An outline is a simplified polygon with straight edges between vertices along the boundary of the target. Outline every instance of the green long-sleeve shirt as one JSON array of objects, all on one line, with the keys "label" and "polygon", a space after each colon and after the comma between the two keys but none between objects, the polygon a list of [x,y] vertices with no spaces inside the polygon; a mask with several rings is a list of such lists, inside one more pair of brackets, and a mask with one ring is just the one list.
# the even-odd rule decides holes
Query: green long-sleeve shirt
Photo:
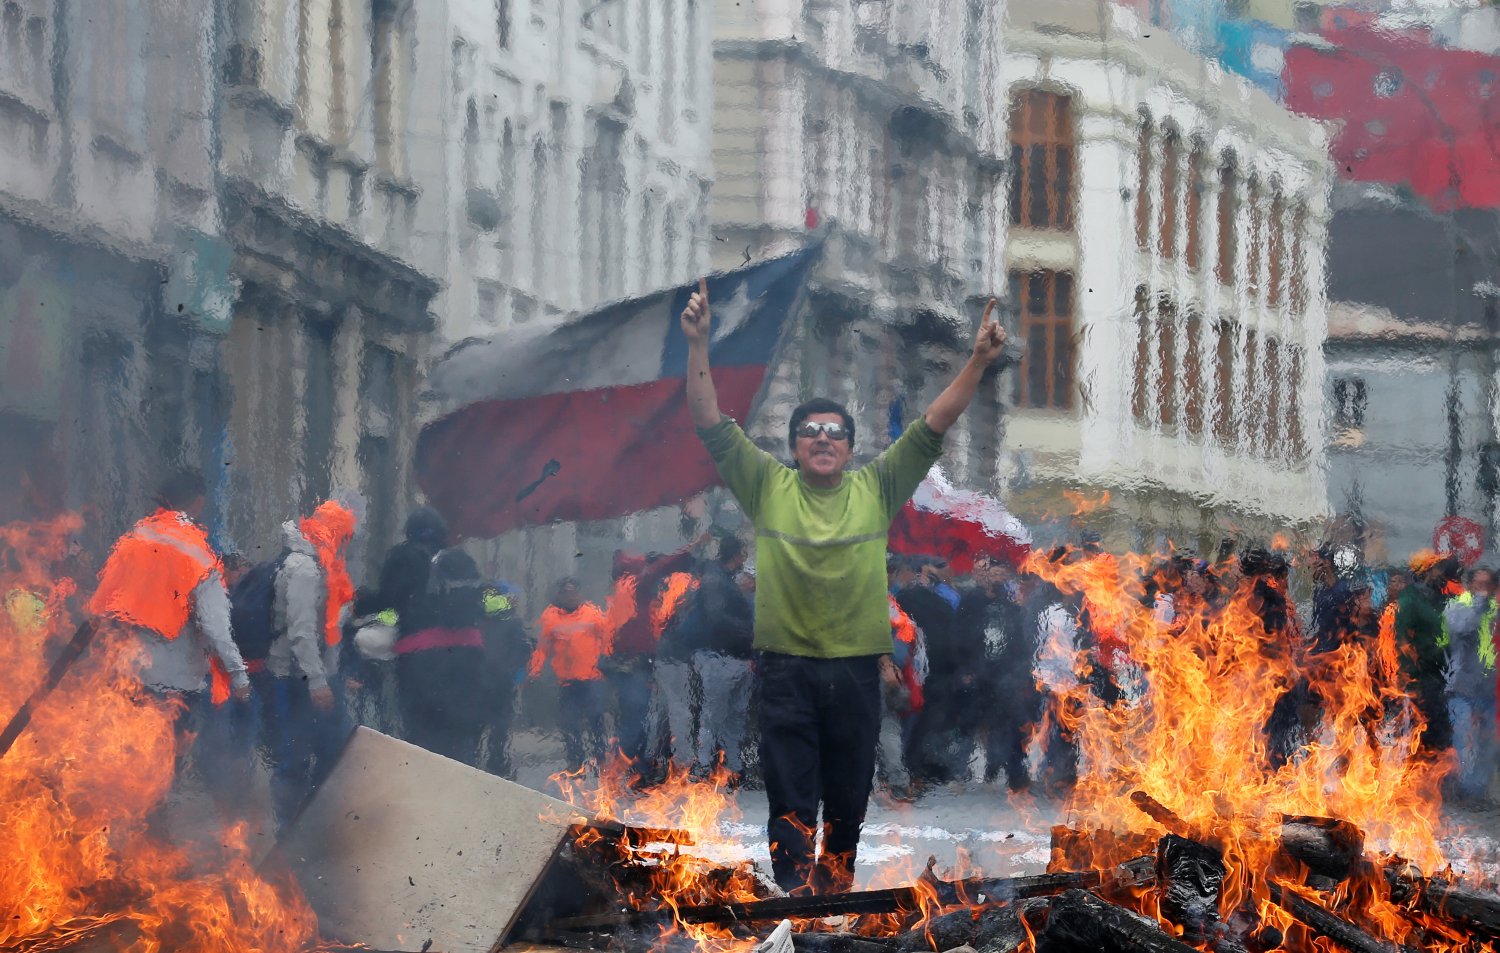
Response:
[{"label": "green long-sleeve shirt", "polygon": [[724,480],[756,528],[756,593],[754,646],[757,650],[820,658],[837,658],[891,653],[892,643],[886,588],[885,554],[890,523],[942,453],[943,438],[919,418],[871,464],[845,474],[838,487],[826,489],[809,485],[801,474],[755,446],[734,421],[725,416],[717,425],[697,431]]}]

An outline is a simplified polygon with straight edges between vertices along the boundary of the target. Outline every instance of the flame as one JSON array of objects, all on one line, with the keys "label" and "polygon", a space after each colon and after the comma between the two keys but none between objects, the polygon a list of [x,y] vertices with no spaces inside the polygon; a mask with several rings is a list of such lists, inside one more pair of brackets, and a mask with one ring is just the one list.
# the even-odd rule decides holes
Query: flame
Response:
[{"label": "flame", "polygon": [[[0,949],[56,950],[91,939],[128,951],[272,951],[308,949],[316,934],[315,917],[293,885],[270,883],[252,868],[244,823],[223,831],[213,856],[202,856],[152,835],[149,818],[171,789],[176,755],[173,705],[144,692],[134,675],[142,649],[135,635],[103,628],[53,693],[37,707],[29,727],[0,762],[0,795],[7,808],[0,822]],[[76,583],[53,572],[70,554],[71,537],[83,526],[80,517],[69,515],[45,522],[0,526],[0,589],[7,611],[0,614],[0,714],[7,719],[44,679],[48,661],[76,626]]]},{"label": "flame", "polygon": [[[1394,644],[1389,615],[1374,646],[1346,645],[1312,663],[1292,650],[1296,636],[1267,629],[1260,614],[1269,592],[1241,579],[1218,612],[1183,597],[1170,623],[1144,598],[1140,583],[1152,570],[1144,557],[1071,552],[1061,559],[1033,553],[1025,567],[1057,586],[1077,614],[1089,618],[1097,647],[1092,653],[1052,632],[1044,639],[1040,669],[1049,697],[1047,713],[1075,737],[1079,750],[1079,778],[1066,806],[1070,827],[1092,832],[1151,832],[1150,837],[1095,835],[1054,852],[1054,868],[1114,865],[1142,852],[1164,830],[1131,801],[1133,792],[1144,792],[1166,807],[1193,835],[1221,849],[1228,868],[1220,903],[1225,914],[1247,904],[1287,934],[1286,949],[1316,948],[1268,898],[1268,876],[1288,865],[1278,846],[1283,814],[1344,818],[1363,830],[1370,845],[1433,872],[1448,866],[1437,840],[1441,809],[1440,784],[1451,764],[1421,750],[1422,718],[1396,686]],[[1337,913],[1382,936],[1402,942],[1414,936],[1423,919],[1385,900],[1387,892],[1376,865],[1369,864],[1332,896]],[[1304,679],[1316,694],[1322,715],[1304,751],[1277,766],[1264,729],[1283,693]],[[1099,697],[1104,682],[1113,686],[1117,700]]]},{"label": "flame", "polygon": [[[686,769],[670,768],[665,781],[643,792],[634,787],[639,779],[628,760],[617,754],[590,776],[591,764],[573,772],[561,772],[549,778],[564,800],[595,821],[581,827],[573,843],[574,849],[601,848],[612,853],[604,859],[612,870],[643,872],[645,878],[617,879],[620,895],[630,909],[670,911],[672,921],[658,942],[664,946],[675,933],[688,936],[705,951],[745,950],[754,943],[721,925],[686,923],[678,913],[685,908],[713,904],[753,902],[769,895],[752,862],[744,859],[742,842],[730,829],[742,816],[731,789],[732,776],[720,764],[705,781],[694,780]],[[614,824],[627,827],[623,835],[605,836]],[[682,851],[683,846],[693,846],[693,854]]]},{"label": "flame", "polygon": [[[1163,832],[1183,833],[1220,851],[1226,866],[1219,911],[1254,933],[1257,948],[1294,951],[1334,949],[1271,898],[1295,894],[1386,940],[1440,950],[1493,949],[1405,903],[1390,900],[1383,864],[1403,863],[1451,878],[1451,868],[1437,840],[1442,804],[1439,786],[1452,764],[1422,749],[1424,722],[1400,688],[1392,615],[1385,614],[1368,645],[1348,644],[1313,660],[1296,651],[1295,619],[1288,614],[1286,631],[1265,621],[1283,594],[1275,580],[1225,573],[1234,588],[1223,601],[1185,591],[1163,571],[1159,560],[1082,550],[1029,556],[1025,567],[1061,590],[1071,618],[1086,619],[1091,642],[1045,617],[1037,675],[1048,701],[1037,735],[1070,737],[1079,750],[1078,778],[1064,810],[1071,826],[1055,828],[1052,869],[1108,869],[1154,851]],[[745,948],[753,933],[687,922],[686,907],[761,900],[767,889],[745,861],[719,867],[706,858],[743,857],[731,828],[740,812],[721,771],[705,784],[675,770],[665,783],[641,796],[622,758],[591,775],[584,771],[554,776],[554,782],[582,813],[652,830],[609,837],[599,825],[581,828],[574,847],[599,851],[631,909],[668,912],[671,920],[659,943],[683,936],[709,952]],[[1348,878],[1323,894],[1299,885],[1309,871],[1281,851],[1281,824],[1294,816],[1341,818],[1359,828],[1376,857],[1361,857]],[[881,866],[867,888],[912,887],[914,908],[896,913],[798,922],[798,930],[833,929],[882,938],[916,928],[967,904],[944,905],[933,863],[918,871],[908,863]],[[1294,757],[1275,758],[1266,728],[1285,693],[1304,683],[1318,699],[1316,725]],[[1158,888],[1108,879],[1102,890],[1109,899],[1157,920],[1170,935],[1185,937],[1185,930],[1165,920]],[[1150,577],[1176,596],[1170,613],[1146,597]],[[962,853],[949,881],[979,874]],[[1028,951],[1035,947],[1030,925],[1023,920]]]},{"label": "flame", "polygon": [[1096,496],[1092,496],[1082,490],[1063,489],[1062,495],[1072,506],[1071,515],[1075,517],[1084,517],[1108,508],[1111,498],[1111,493],[1107,490],[1102,491]]}]

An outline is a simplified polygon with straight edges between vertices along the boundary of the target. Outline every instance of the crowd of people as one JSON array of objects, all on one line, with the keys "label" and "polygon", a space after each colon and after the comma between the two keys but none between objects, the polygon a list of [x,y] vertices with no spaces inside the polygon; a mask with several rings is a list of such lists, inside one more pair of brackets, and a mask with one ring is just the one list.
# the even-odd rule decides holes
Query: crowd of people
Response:
[{"label": "crowd of people", "polygon": [[282,546],[273,558],[254,565],[237,554],[216,552],[200,522],[206,487],[197,473],[178,473],[159,489],[156,508],[114,545],[88,609],[106,625],[127,630],[143,645],[140,681],[149,694],[174,703],[190,763],[228,810],[245,810],[256,755],[269,763],[274,818],[284,824],[331,766],[354,724],[365,724],[440,754],[502,776],[513,776],[510,739],[528,684],[555,690],[551,715],[538,716],[563,734],[566,771],[620,757],[648,783],[662,780],[672,765],[699,779],[720,766],[738,784],[753,677],[751,643],[754,575],[744,569],[746,549],[734,536],[703,537],[673,555],[616,552],[610,591],[603,608],[586,600],[575,577],[558,581],[534,620],[527,617],[522,592],[502,580],[484,579],[472,556],[452,543],[443,518],[431,508],[417,508],[406,521],[404,538],[384,556],[374,586],[356,589],[344,559],[358,524],[352,509],[333,499],[282,526]]},{"label": "crowd of people", "polygon": [[[224,800],[244,799],[253,751],[261,750],[271,765],[274,814],[284,824],[327,771],[356,720],[498,775],[512,775],[511,743],[529,686],[553,688],[567,771],[620,763],[646,788],[671,775],[765,785],[774,877],[790,893],[848,889],[863,818],[877,778],[892,798],[910,801],[935,785],[982,780],[1062,794],[1078,780],[1079,747],[1067,706],[1128,704],[1142,696],[1145,676],[1127,637],[1087,588],[1054,586],[1046,575],[980,555],[959,579],[944,557],[888,553],[888,526],[942,452],[944,433],[961,415],[1005,340],[987,307],[970,360],[921,417],[868,465],[850,470],[856,423],[845,407],[822,398],[794,409],[787,433],[790,466],[758,447],[719,409],[708,365],[710,321],[705,287],[681,316],[689,344],[687,398],[698,436],[755,530],[754,550],[734,534],[706,535],[673,554],[616,551],[609,581],[565,578],[532,607],[514,586],[484,576],[433,509],[416,509],[370,587],[357,589],[343,560],[358,519],[335,499],[284,525],[281,553],[260,565],[214,551],[198,519],[205,498],[202,477],[184,473],[162,486],[157,508],[115,545],[89,607],[97,620],[138,634],[146,646],[142,680],[148,691],[173,701],[204,777]],[[1429,752],[1456,750],[1455,796],[1483,798],[1496,770],[1495,574],[1425,552],[1400,571],[1369,573],[1352,550],[1324,547],[1305,557],[1312,597],[1299,609],[1291,594],[1292,559],[1269,549],[1222,550],[1212,563],[1178,551],[1138,570],[1127,587],[1167,633],[1247,608],[1271,645],[1295,659],[1296,681],[1281,692],[1264,727],[1270,770],[1297,757],[1319,727],[1319,659],[1354,645],[1386,666],[1389,695],[1406,698],[1423,719]],[[1044,558],[1106,566],[1116,582],[1125,571],[1091,532]]]},{"label": "crowd of people", "polygon": [[[331,763],[352,725],[363,722],[448,757],[510,777],[510,738],[527,684],[556,683],[555,724],[563,738],[567,771],[622,758],[644,788],[673,771],[701,780],[717,770],[736,787],[759,760],[754,743],[758,653],[753,646],[756,577],[740,537],[707,534],[673,554],[616,551],[606,599],[590,603],[578,578],[563,578],[530,622],[516,587],[482,576],[472,557],[450,543],[442,517],[427,507],[414,511],[371,588],[356,590],[341,557],[356,528],[352,511],[332,500],[284,526],[281,554],[255,567],[233,554],[218,557],[195,522],[204,497],[201,480],[188,473],[162,487],[158,508],[117,545],[92,602],[94,611],[147,632],[143,682],[153,693],[179,699],[203,770],[230,794],[243,794],[252,751],[260,748],[272,767],[275,815],[286,820]],[[1108,705],[1136,691],[1127,650],[1096,630],[1084,594],[1069,595],[1009,562],[980,555],[963,579],[940,556],[887,554],[890,648],[882,663],[877,777],[892,799],[911,801],[933,786],[973,780],[1063,794],[1077,777],[1076,748],[1061,720],[1044,716],[1087,679],[1090,694]],[[1247,594],[1265,626],[1306,658],[1301,669],[1315,672],[1317,659],[1351,642],[1377,655],[1383,617],[1395,640],[1400,685],[1425,720],[1428,750],[1456,752],[1453,797],[1484,798],[1497,763],[1496,582],[1493,571],[1422,552],[1404,568],[1375,572],[1359,567],[1353,551],[1322,547],[1302,559],[1312,595],[1300,612],[1289,596],[1292,561],[1280,553],[1254,548],[1210,563],[1181,553],[1157,561],[1139,582],[1157,619],[1170,627],[1222,611],[1238,590]],[[1316,726],[1317,687],[1307,679],[1282,696],[1266,728],[1273,764],[1294,756]],[[1066,559],[1101,556],[1097,536],[1085,533]],[[1028,753],[1035,741],[1041,754],[1035,779]]]}]

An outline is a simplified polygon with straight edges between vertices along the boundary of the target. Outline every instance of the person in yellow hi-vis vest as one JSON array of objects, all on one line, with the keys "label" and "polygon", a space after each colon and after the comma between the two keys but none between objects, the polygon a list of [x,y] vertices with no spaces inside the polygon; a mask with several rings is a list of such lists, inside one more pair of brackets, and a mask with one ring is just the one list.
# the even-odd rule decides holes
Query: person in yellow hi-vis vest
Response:
[{"label": "person in yellow hi-vis vest", "polygon": [[1454,794],[1459,800],[1478,801],[1486,796],[1496,765],[1496,651],[1494,633],[1497,612],[1495,575],[1489,568],[1477,567],[1469,572],[1465,590],[1449,599],[1443,614],[1443,638],[1447,641],[1448,661],[1444,675],[1449,714],[1459,766],[1452,780]]}]

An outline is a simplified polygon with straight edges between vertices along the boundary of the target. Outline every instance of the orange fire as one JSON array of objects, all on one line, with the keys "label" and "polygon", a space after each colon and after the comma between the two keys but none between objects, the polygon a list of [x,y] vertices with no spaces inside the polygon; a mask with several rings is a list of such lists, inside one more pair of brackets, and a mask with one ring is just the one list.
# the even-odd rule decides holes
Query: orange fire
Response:
[{"label": "orange fire", "polygon": [[1096,496],[1080,490],[1064,489],[1061,494],[1071,505],[1070,515],[1075,518],[1081,518],[1106,509],[1110,506],[1111,495],[1108,490],[1103,490]]},{"label": "orange fire", "polygon": [[[1146,559],[1074,553],[1057,560],[1035,553],[1026,567],[1055,585],[1090,617],[1098,650],[1087,655],[1071,643],[1044,645],[1042,656],[1068,656],[1075,676],[1052,698],[1048,716],[1062,719],[1075,733],[1080,754],[1079,779],[1066,808],[1069,827],[1086,831],[1163,833],[1130,799],[1138,791],[1154,797],[1202,839],[1223,850],[1228,869],[1220,909],[1229,912],[1249,900],[1266,921],[1287,928],[1291,919],[1269,902],[1267,876],[1277,862],[1279,825],[1284,814],[1346,818],[1365,832],[1370,847],[1411,861],[1431,874],[1448,865],[1436,837],[1442,805],[1439,786],[1450,765],[1420,750],[1423,721],[1394,685],[1392,651],[1346,645],[1314,665],[1292,651],[1291,636],[1268,632],[1259,614],[1253,584],[1244,580],[1217,613],[1181,600],[1171,623],[1145,599],[1141,580],[1150,576]],[[1280,696],[1305,677],[1319,704],[1316,730],[1302,754],[1274,769],[1265,729]],[[1336,895],[1340,914],[1391,940],[1404,941],[1415,931],[1413,920],[1386,900],[1378,869],[1343,883]],[[1059,864],[1086,862],[1102,867],[1125,861],[1140,847],[1141,839],[1096,837]],[[1107,665],[1125,697],[1109,706],[1090,689],[1094,665]]]},{"label": "orange fire", "polygon": [[[171,789],[176,753],[171,706],[144,693],[134,675],[141,646],[132,635],[101,630],[84,656],[37,709],[29,727],[0,762],[0,797],[7,806],[0,827],[0,949],[51,950],[87,940],[128,951],[287,951],[308,949],[316,934],[315,918],[295,888],[270,884],[251,867],[244,824],[225,829],[212,856],[201,856],[153,836],[149,820]],[[0,526],[0,591],[6,611],[0,617],[0,718],[8,718],[42,681],[48,663],[79,622],[75,582],[55,575],[82,520],[66,515],[49,522]]]},{"label": "orange fire", "polygon": [[[718,903],[752,902],[767,896],[750,862],[743,859],[743,844],[728,828],[740,820],[738,805],[729,787],[730,775],[720,767],[705,782],[692,779],[686,770],[672,769],[664,782],[641,794],[630,788],[636,777],[625,758],[615,757],[590,779],[587,769],[553,775],[551,779],[566,800],[588,816],[637,828],[643,835],[618,839],[619,863],[649,871],[642,889],[626,890],[622,896],[632,909],[669,909],[675,914],[667,934],[680,931],[693,939],[704,951],[724,951],[747,948],[748,942],[718,925],[684,923],[675,913],[683,908]],[[603,839],[596,828],[585,828],[575,844],[580,847]],[[684,844],[692,846],[692,853],[682,851]]]}]

